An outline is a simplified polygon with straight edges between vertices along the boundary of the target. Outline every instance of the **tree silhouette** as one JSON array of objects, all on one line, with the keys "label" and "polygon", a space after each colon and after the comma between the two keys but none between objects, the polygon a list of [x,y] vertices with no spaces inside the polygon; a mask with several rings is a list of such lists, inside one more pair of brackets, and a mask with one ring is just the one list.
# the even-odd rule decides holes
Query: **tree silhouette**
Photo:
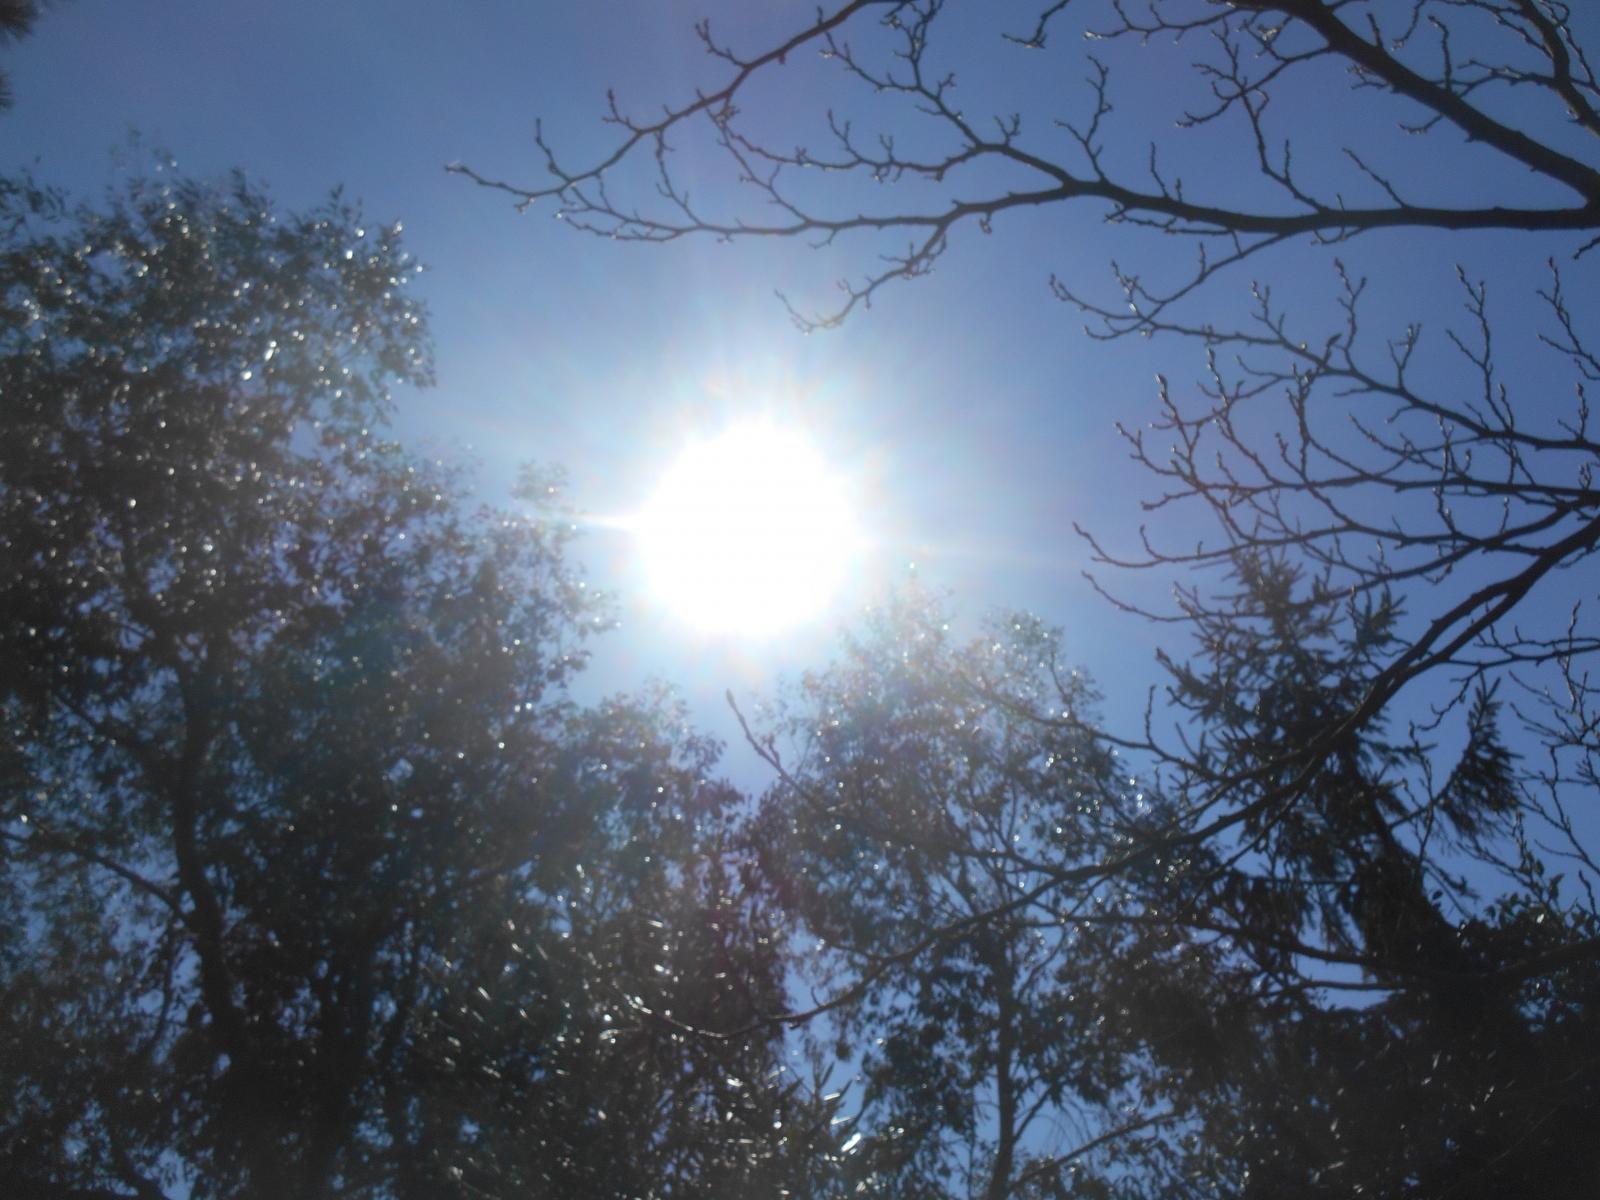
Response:
[{"label": "tree silhouette", "polygon": [[[742,890],[729,827],[731,791],[713,780],[715,752],[661,696],[580,709],[564,693],[603,614],[563,558],[566,524],[546,516],[557,482],[528,473],[515,511],[471,510],[451,470],[406,454],[381,434],[394,387],[429,381],[425,325],[397,228],[370,223],[339,197],[308,214],[281,214],[242,176],[216,189],[156,170],[95,208],[76,208],[25,178],[4,189],[0,374],[9,427],[0,456],[0,701],[4,707],[0,1049],[10,1085],[0,1100],[0,1190],[17,1197],[577,1195],[714,1195],[799,1184],[810,1167],[807,1094],[768,1030],[719,1040],[685,1037],[683,1027],[736,1030],[782,1004],[783,969],[767,918]],[[735,1091],[739,1078],[777,1081],[753,1095]]]},{"label": "tree silhouette", "polygon": [[[847,1177],[879,1196],[1007,1196],[1034,1180],[1057,1176],[1083,1156],[1082,1141],[1163,1125],[1164,1116],[1129,1121],[1119,1107],[1129,1099],[1112,1039],[1095,1028],[1099,957],[1058,905],[1053,870],[1106,853],[1138,826],[1141,797],[1117,783],[1115,757],[1096,741],[1088,724],[1095,695],[1083,677],[1060,666],[1056,637],[1028,618],[1009,618],[970,646],[953,645],[937,604],[910,592],[869,620],[834,667],[804,679],[763,748],[781,778],[764,803],[755,831],[768,877],[784,905],[801,919],[800,939],[814,984],[831,995],[840,1057],[861,1068],[860,1088],[845,1098],[854,1136]],[[1063,1116],[1093,1119],[1095,1133],[1067,1142],[1061,1132]],[[1068,720],[1022,721],[1013,714],[1047,706]]]},{"label": "tree silhouette", "polygon": [[[1119,325],[1143,326],[1225,269],[1295,238],[1335,241],[1382,229],[1571,231],[1591,238],[1600,224],[1600,177],[1588,138],[1600,136],[1600,83],[1576,34],[1569,6],[1556,0],[1420,0],[1392,11],[1366,0],[1147,0],[1138,4],[1055,0],[1015,29],[990,16],[976,28],[958,25],[943,0],[856,0],[828,9],[783,40],[755,51],[735,51],[702,22],[696,30],[722,76],[647,117],[633,117],[612,94],[607,116],[620,133],[607,152],[571,167],[540,131],[537,142],[550,181],[530,186],[487,177],[466,163],[450,169],[515,197],[520,207],[552,201],[572,227],[623,240],[662,242],[685,237],[798,237],[829,242],[855,233],[911,235],[910,246],[858,281],[840,281],[847,299],[835,309],[795,317],[806,327],[835,324],[889,282],[926,274],[963,227],[987,228],[1010,211],[1052,205],[1089,205],[1114,224],[1132,226],[1196,245],[1196,270],[1178,286],[1154,291],[1134,275],[1118,275],[1137,307],[1108,314]],[[1078,32],[1123,51],[1124,68],[1161,73],[1173,98],[1178,137],[1151,125],[1131,141],[1113,124],[1113,66],[1091,55],[1085,95],[1066,113],[973,112],[957,86],[957,66],[995,76],[959,50],[976,45],[980,56],[1044,51]],[[849,88],[818,89],[823,149],[784,149],[746,128],[771,115],[747,97],[768,74],[797,67],[803,52],[836,64]],[[709,216],[672,173],[673,139],[690,137],[707,130],[751,204]],[[1374,146],[1306,147],[1294,124],[1328,85],[1354,94],[1355,129]],[[1180,178],[1162,167],[1164,153],[1214,163],[1218,148],[1254,168],[1259,185],[1244,202],[1228,199],[1223,172]],[[1386,136],[1381,121],[1432,144],[1464,137],[1477,155],[1462,162],[1477,186],[1464,195],[1431,167],[1429,153]],[[654,187],[621,193],[608,184],[634,156],[651,160]],[[1500,95],[1513,90],[1532,97],[1514,116],[1504,113]],[[1191,87],[1167,75],[1192,47]],[[934,148],[922,155],[899,151],[896,139],[910,135]],[[1552,126],[1563,116],[1584,136],[1568,139]],[[857,181],[897,186],[866,190]]]},{"label": "tree silhouette", "polygon": [[[0,0],[0,47],[21,40],[30,34],[40,12],[40,4],[35,0]],[[14,102],[10,87],[9,76],[0,71],[0,112],[10,108]]]},{"label": "tree silhouette", "polygon": [[[1172,579],[1175,606],[1107,594],[1174,631],[1144,730],[1092,736],[1127,753],[1152,800],[1147,821],[1090,857],[1040,858],[995,841],[982,847],[1008,878],[1048,877],[1036,900],[1064,922],[1103,928],[1104,1029],[1086,1048],[1113,1047],[1147,1114],[1174,1118],[1140,1167],[1106,1166],[1094,1187],[1152,1194],[1498,1195],[1574,1188],[1600,1170],[1579,1124],[1595,1100],[1597,1049],[1583,1022],[1600,956],[1593,821],[1596,767],[1592,570],[1600,523],[1587,390],[1600,376],[1587,305],[1600,233],[1600,86],[1587,52],[1587,14],[1554,0],[1041,2],[1025,20],[923,0],[857,0],[747,51],[699,30],[713,63],[696,91],[640,117],[613,98],[610,146],[577,160],[539,136],[548,182],[527,187],[462,171],[526,204],[554,203],[572,227],[630,241],[791,237],[862,250],[866,266],[831,309],[792,308],[803,328],[832,326],[880,296],[886,284],[927,274],[962,231],[998,229],[1020,209],[1109,222],[1117,256],[1108,292],[1079,277],[1056,276],[1050,287],[1102,340],[1139,336],[1192,347],[1205,362],[1196,385],[1162,383],[1155,422],[1124,430],[1131,453],[1157,483],[1142,544],[1130,550],[1084,533],[1101,567]],[[1521,297],[1463,266],[1457,290],[1395,316],[1401,231],[1430,232],[1487,254]],[[889,960],[966,934],[958,918],[934,922],[873,952]],[[730,187],[715,188],[698,153],[694,194],[673,172],[682,145],[722,154]],[[1067,1194],[1090,1183],[1064,1177],[1020,1180],[1014,1194]],[[1014,722],[1049,724],[1055,705],[1014,704],[989,692]],[[943,692],[985,694],[969,667],[950,667]],[[768,86],[788,74],[807,103],[774,106]],[[1091,31],[1093,52],[1074,69],[1065,33]]]}]

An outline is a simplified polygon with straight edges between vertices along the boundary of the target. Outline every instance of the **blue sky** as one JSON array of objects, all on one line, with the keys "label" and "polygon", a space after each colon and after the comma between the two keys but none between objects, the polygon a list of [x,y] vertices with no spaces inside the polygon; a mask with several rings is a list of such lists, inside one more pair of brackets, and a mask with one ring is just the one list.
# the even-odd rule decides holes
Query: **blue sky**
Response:
[{"label": "blue sky", "polygon": [[[1048,296],[1051,271],[1108,286],[1108,260],[1131,250],[1089,212],[1039,211],[1000,222],[988,239],[969,229],[930,278],[890,289],[838,331],[804,337],[793,328],[772,289],[826,302],[830,280],[870,265],[871,247],[688,243],[662,247],[618,245],[573,234],[538,208],[527,214],[442,168],[459,160],[490,174],[538,182],[533,120],[576,162],[609,142],[600,118],[608,85],[637,105],[683,97],[717,72],[691,31],[708,11],[728,36],[749,45],[810,18],[811,3],[748,5],[621,0],[562,5],[511,0],[285,0],[269,5],[197,0],[62,0],[7,57],[17,106],[0,120],[0,167],[32,164],[42,179],[90,194],[114,178],[131,128],[200,177],[237,167],[268,184],[282,206],[305,206],[340,184],[378,220],[403,219],[410,248],[429,268],[420,285],[433,313],[439,385],[402,401],[398,430],[406,440],[476,459],[485,496],[500,499],[519,461],[565,464],[579,506],[597,512],[627,512],[644,498],[680,438],[744,412],[771,410],[805,425],[859,487],[880,542],[875,569],[824,618],[792,636],[757,646],[692,636],[648,602],[626,538],[595,532],[578,549],[597,585],[618,590],[624,629],[598,647],[597,687],[630,688],[654,673],[681,684],[708,725],[728,732],[718,699],[726,686],[746,695],[824,657],[838,623],[911,561],[967,615],[998,607],[1030,608],[1067,630],[1067,649],[1111,691],[1108,708],[1123,715],[1141,706],[1160,630],[1114,612],[1081,581],[1087,552],[1070,530],[1074,519],[1126,546],[1153,485],[1129,461],[1112,425],[1152,417],[1157,370],[1186,387],[1204,364],[1189,344],[1089,343],[1077,315]],[[1399,321],[1435,308],[1464,246],[1445,235],[1371,237],[1348,252],[1381,267],[1403,249],[1408,270],[1379,280],[1378,309]],[[985,56],[976,60],[973,95],[1053,113],[1084,103],[1077,73]],[[1118,76],[1120,113],[1131,125],[1186,77],[1164,74],[1159,55]],[[1299,250],[1269,269],[1305,292],[1306,305],[1325,304],[1333,282],[1326,256]],[[1335,146],[1343,108],[1313,104],[1304,109],[1310,151]],[[1217,189],[1249,188],[1248,171],[1200,155],[1189,165]],[[1465,248],[1471,268],[1506,270],[1505,243],[1488,237]],[[803,110],[820,67],[807,62],[776,78]],[[1524,285],[1541,258],[1517,240],[1511,283]],[[1245,302],[1248,277],[1224,278],[1216,303]],[[1442,191],[1472,191],[1475,176],[1437,173]],[[1125,577],[1114,584],[1134,593],[1159,581]]]},{"label": "blue sky", "polygon": [[[802,337],[772,293],[780,284],[826,297],[830,279],[857,265],[842,251],[830,262],[801,246],[623,246],[575,236],[538,209],[520,218],[503,199],[442,170],[452,160],[511,175],[536,175],[531,133],[536,115],[578,155],[606,136],[597,119],[611,83],[636,97],[684,92],[708,65],[683,6],[648,3],[561,5],[475,0],[442,17],[436,4],[379,0],[254,5],[178,0],[149,5],[73,0],[48,11],[31,39],[8,56],[17,104],[0,129],[4,166],[31,164],[42,178],[90,195],[114,179],[131,130],[173,154],[183,171],[205,177],[237,166],[267,183],[283,206],[308,205],[340,183],[378,220],[403,219],[410,248],[429,268],[420,285],[434,316],[439,386],[402,402],[401,435],[478,459],[485,494],[501,493],[518,461],[557,462],[569,469],[577,504],[601,512],[637,506],[683,433],[768,404],[810,426],[870,501],[883,574],[916,560],[925,579],[955,589],[962,611],[1026,604],[1065,624],[1092,623],[1084,654],[1105,670],[1120,658],[1094,652],[1109,615],[1077,579],[1083,554],[1065,524],[1126,475],[1108,436],[1114,411],[1149,394],[1149,370],[1136,371],[1137,385],[1106,379],[1110,355],[1080,346],[1073,320],[1046,296],[1044,270],[1024,264],[1027,236],[1005,230],[1006,264],[975,245],[924,286],[900,289],[837,333]],[[597,583],[620,591],[625,629],[598,650],[604,682],[625,687],[654,672],[684,683],[698,701],[763,683],[825,654],[840,613],[778,643],[756,646],[694,639],[641,596],[627,539],[598,532],[579,547]]]}]

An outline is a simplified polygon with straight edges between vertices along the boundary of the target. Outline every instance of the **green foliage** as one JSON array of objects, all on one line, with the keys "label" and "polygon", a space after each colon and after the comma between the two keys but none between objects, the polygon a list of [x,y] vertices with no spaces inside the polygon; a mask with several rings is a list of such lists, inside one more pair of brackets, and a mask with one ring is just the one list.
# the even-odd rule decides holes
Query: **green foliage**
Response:
[{"label": "green foliage", "polygon": [[[1584,947],[1595,927],[1592,913],[1541,888],[1539,854],[1503,861],[1509,819],[1535,819],[1498,726],[1493,689],[1480,685],[1468,706],[1465,739],[1443,786],[1431,785],[1434,750],[1415,727],[1388,737],[1382,708],[1370,702],[1400,615],[1385,595],[1350,604],[1272,560],[1240,555],[1233,606],[1196,617],[1203,657],[1172,668],[1174,701],[1194,716],[1199,751],[1168,763],[1165,787],[1208,833],[1189,867],[1148,891],[1148,906],[1167,915],[1168,934],[1206,945],[1210,968],[1163,982],[1173,999],[1159,1003],[1138,957],[1121,956],[1110,971],[1149,1055],[1145,1091],[1193,1121],[1192,1140],[1177,1142],[1176,1174],[1240,1196],[1373,1194],[1395,1196],[1565,1194],[1595,1176],[1595,1151],[1578,1129],[1600,1094],[1594,1039],[1581,1018],[1599,978]],[[1542,894],[1550,941],[1535,947],[1520,934],[1528,904]],[[1475,889],[1499,888],[1500,900],[1484,905]],[[1565,969],[1551,948],[1580,951]],[[1447,830],[1461,839],[1441,849]]]},{"label": "green foliage", "polygon": [[1390,736],[1369,696],[1402,614],[1387,598],[1341,599],[1277,558],[1240,555],[1230,607],[1196,617],[1200,654],[1170,665],[1172,711],[1189,715],[1181,756],[1142,746],[1146,781],[1129,776],[1092,720],[1093,691],[1060,663],[1056,637],[1025,618],[998,622],[970,646],[953,645],[938,607],[913,595],[871,619],[832,669],[806,677],[763,746],[782,778],[763,803],[756,834],[776,897],[798,919],[806,970],[828,1003],[816,1031],[858,1077],[839,1102],[851,1134],[839,1179],[885,1196],[1566,1195],[1594,1176],[1597,1161],[1580,1125],[1600,1097],[1594,1034],[1584,1015],[1594,996],[1594,915],[1584,898],[1545,875],[1544,854],[1517,831],[1537,815],[1499,730],[1493,690],[1477,689],[1445,782],[1431,783],[1437,751],[1412,727]]},{"label": "green foliage", "polygon": [[773,929],[741,889],[729,825],[736,797],[713,780],[717,747],[693,736],[664,696],[578,709],[563,692],[604,616],[563,559],[564,525],[536,515],[544,480],[527,477],[520,511],[470,511],[451,471],[413,458],[380,434],[394,387],[428,381],[426,326],[399,237],[338,198],[308,215],[282,215],[243,177],[217,190],[161,173],[132,182],[102,208],[75,208],[23,179],[1,192],[0,378],[9,435],[0,449],[0,704],[5,712],[0,1042],[10,1084],[0,1104],[0,1189],[14,1195],[241,1196],[740,1195],[804,1180],[808,1113],[798,1082],[732,1096],[736,1081],[773,1079],[781,1048],[756,1016],[783,1007],[783,972]]},{"label": "green foliage", "polygon": [[[902,597],[784,700],[759,748],[780,780],[755,806],[714,780],[716,750],[660,695],[580,709],[564,691],[603,615],[574,577],[531,475],[515,512],[469,511],[460,481],[383,438],[392,390],[429,381],[424,324],[398,237],[337,198],[309,215],[281,215],[243,178],[214,190],[158,172],[91,209],[24,179],[0,182],[0,983],[0,1192],[25,1197],[978,1197],[1490,1197],[1588,1194],[1600,1172],[1591,1126],[1600,1105],[1600,912],[1593,893],[1598,641],[1584,609],[1554,586],[1600,547],[1588,400],[1599,362],[1577,301],[1599,215],[1597,82],[1566,3],[1045,3],[983,45],[1036,56],[1087,9],[1103,23],[1076,118],[1023,119],[948,90],[979,6],[855,0],[752,52],[703,36],[716,78],[641,118],[610,112],[618,141],[587,163],[543,145],[550,174],[518,199],[558,203],[570,226],[623,239],[885,236],[894,242],[805,326],[835,325],[894,280],[924,277],[967,224],[988,231],[1016,208],[1094,211],[1134,235],[1107,295],[1053,280],[1101,338],[1163,334],[1204,354],[1197,388],[1161,387],[1155,426],[1126,432],[1132,457],[1161,482],[1151,512],[1202,514],[1211,536],[1091,554],[1177,578],[1167,679],[1143,731],[1114,740],[1093,724],[1094,693],[1036,621],[1011,618],[963,646],[926,599]],[[1542,323],[1508,373],[1486,285],[1461,276],[1469,328],[1425,341],[1434,311],[1374,333],[1366,279],[1332,261],[1331,321],[1294,321],[1273,297],[1271,256],[1292,241],[1313,253],[1401,227],[1548,239]],[[819,151],[762,142],[761,82],[812,47],[866,98]],[[668,145],[701,116],[756,207],[713,224],[674,177]],[[1155,78],[1175,44],[1214,103],[1198,114],[1171,88],[1177,131],[1129,128],[1150,106],[1112,104],[1118,80]],[[1303,138],[1305,102],[1354,80],[1352,151]],[[1256,165],[1257,180],[1165,175],[1168,149]],[[1246,263],[1264,273],[1241,314],[1219,303],[1214,282]],[[1448,191],[1463,137],[1486,184],[1465,199]],[[628,158],[651,163],[649,195],[628,200]],[[0,35],[25,31],[32,6],[0,4]],[[1412,129],[1407,152],[1368,135],[1381,124]]]},{"label": "green foliage", "polygon": [[[776,895],[802,925],[842,1058],[860,1067],[845,1181],[880,1194],[977,1196],[1503,1196],[1587,1194],[1600,1169],[1585,1123],[1600,1105],[1595,805],[1600,786],[1593,565],[1600,538],[1590,397],[1600,366],[1588,313],[1600,226],[1600,92],[1587,9],[1557,0],[1044,1],[1024,7],[853,0],[797,16],[756,42],[699,25],[708,67],[678,94],[610,106],[610,142],[580,150],[536,137],[538,177],[525,185],[456,168],[521,205],[554,204],[567,228],[620,241],[797,239],[860,255],[831,300],[789,309],[803,329],[856,320],[897,281],[923,280],[960,239],[1029,214],[1027,255],[1050,252],[1036,222],[1056,215],[1063,235],[1048,292],[1087,319],[1089,337],[1190,348],[1199,379],[1161,387],[1153,418],[1122,427],[1129,455],[1156,483],[1133,546],[1086,540],[1093,561],[1173,582],[1171,606],[1136,588],[1119,605],[1172,631],[1145,725],[1115,742],[1133,775],[1099,765],[1110,738],[1059,714],[1082,707],[1044,652],[988,680],[984,661],[1038,642],[1019,628],[958,651],[916,605],[879,623],[792,701],[783,786],[764,802],[760,831]],[[1459,294],[1419,293],[1435,235],[1460,244]],[[1110,277],[1098,288],[1079,269],[1088,221],[1104,221]],[[1051,761],[1100,807],[1086,814],[1038,764]],[[694,140],[694,186],[669,152]]]},{"label": "green foliage", "polygon": [[872,617],[833,669],[808,677],[789,702],[782,729],[799,754],[762,806],[758,836],[779,898],[800,918],[814,977],[850,1001],[834,1016],[841,1056],[860,1066],[861,1086],[846,1098],[854,1134],[844,1176],[879,1196],[1009,1195],[1027,1178],[1054,1176],[1063,1115],[1116,1123],[1115,1104],[1125,1100],[1116,1037],[1095,1005],[1097,959],[1089,951],[1123,939],[1073,919],[1074,910],[1098,911],[1091,889],[1063,903],[1055,880],[1100,856],[1118,854],[1137,831],[1141,801],[1092,730],[1095,693],[1082,675],[1061,667],[1056,636],[1027,616],[1003,620],[971,645],[954,644],[937,605],[912,593]]}]

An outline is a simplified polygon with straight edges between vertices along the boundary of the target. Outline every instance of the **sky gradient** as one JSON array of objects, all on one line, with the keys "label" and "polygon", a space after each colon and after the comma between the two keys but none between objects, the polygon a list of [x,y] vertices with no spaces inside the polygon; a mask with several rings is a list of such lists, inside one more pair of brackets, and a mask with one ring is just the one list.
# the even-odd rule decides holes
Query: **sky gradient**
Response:
[{"label": "sky gradient", "polygon": [[[341,184],[375,221],[403,220],[410,250],[429,267],[418,285],[432,312],[439,386],[401,399],[396,431],[409,443],[475,461],[484,498],[501,503],[520,462],[564,465],[579,509],[604,516],[637,508],[683,439],[743,414],[775,415],[806,427],[864,497],[863,523],[876,536],[875,564],[824,617],[788,637],[754,644],[684,629],[645,595],[631,542],[615,532],[592,530],[577,549],[596,586],[617,591],[623,629],[598,645],[594,687],[613,691],[657,674],[681,685],[704,722],[728,734],[722,689],[748,695],[824,657],[840,622],[911,565],[968,617],[995,608],[1028,608],[1065,629],[1068,651],[1108,687],[1112,715],[1131,716],[1157,676],[1150,656],[1162,630],[1113,611],[1081,578],[1089,558],[1072,522],[1130,546],[1154,486],[1129,460],[1113,425],[1152,417],[1158,370],[1187,387],[1204,365],[1194,344],[1088,341],[1078,315],[1049,296],[1051,272],[1110,285],[1109,260],[1129,248],[1090,211],[1034,211],[998,222],[992,237],[961,237],[930,278],[890,289],[836,332],[802,336],[772,293],[825,305],[831,281],[871,264],[863,247],[691,241],[656,248],[608,243],[560,229],[547,208],[518,216],[506,198],[444,171],[458,160],[489,174],[536,182],[542,170],[531,141],[535,118],[574,161],[595,155],[613,136],[600,120],[610,85],[627,105],[682,98],[719,73],[693,35],[693,20],[708,13],[727,38],[755,47],[810,18],[812,5],[663,4],[640,0],[571,5],[478,0],[449,9],[419,0],[288,0],[268,6],[197,0],[62,0],[8,56],[17,106],[0,120],[0,164],[91,197],[117,176],[134,132],[200,178],[239,166],[289,208],[307,206]],[[1403,321],[1451,275],[1462,247],[1441,235],[1368,238],[1353,253],[1380,264],[1403,244],[1409,271],[1383,280],[1377,311]],[[1077,79],[1025,75],[974,80],[973,92],[1009,88],[1047,115],[1084,102]],[[1326,258],[1298,250],[1269,268],[1290,281],[1327,277]],[[1120,76],[1119,102],[1136,122],[1142,105],[1164,99],[1150,78]],[[1112,586],[1154,604],[1166,584],[1152,577],[1119,577]],[[1248,299],[1248,276],[1221,280],[1218,302]],[[814,64],[779,78],[804,103]],[[1488,237],[1469,248],[1492,266],[1496,241]],[[1209,184],[1229,187],[1229,169],[1212,163]],[[1303,298],[1326,305],[1333,279]],[[1159,532],[1193,540],[1180,523]]]}]

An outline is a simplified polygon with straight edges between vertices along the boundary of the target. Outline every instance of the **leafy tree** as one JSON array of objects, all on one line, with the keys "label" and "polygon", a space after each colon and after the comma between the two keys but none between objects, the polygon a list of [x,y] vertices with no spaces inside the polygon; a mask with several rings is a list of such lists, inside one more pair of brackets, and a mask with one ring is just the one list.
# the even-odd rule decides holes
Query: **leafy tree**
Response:
[{"label": "leafy tree", "polygon": [[[556,203],[573,227],[628,240],[791,237],[862,247],[868,266],[833,309],[795,311],[803,327],[829,326],[932,267],[963,231],[999,228],[1013,210],[1045,208],[1114,224],[1119,257],[1109,293],[1071,276],[1050,285],[1100,339],[1147,336],[1204,354],[1197,387],[1162,386],[1154,425],[1125,431],[1132,455],[1157,481],[1149,535],[1132,552],[1089,538],[1102,566],[1172,577],[1175,609],[1116,600],[1193,636],[1162,656],[1170,681],[1146,728],[1119,739],[1155,802],[1133,841],[1046,862],[991,842],[984,852],[1052,879],[1058,908],[1110,896],[1093,920],[1124,931],[1100,958],[1111,1034],[1091,1034],[1080,1049],[1114,1048],[1150,1113],[1174,1113],[1164,1163],[1101,1176],[1101,1187],[1154,1194],[1500,1195],[1574,1191],[1600,1171],[1580,1124],[1600,1083],[1589,1023],[1600,953],[1593,818],[1597,787],[1592,574],[1600,517],[1587,390],[1600,376],[1588,305],[1600,232],[1600,84],[1589,57],[1589,13],[1554,0],[1166,0],[1038,3],[1025,18],[922,0],[859,0],[823,10],[787,37],[739,50],[700,26],[713,73],[685,98],[637,117],[614,103],[615,143],[577,164],[540,137],[549,182],[527,188],[474,175],[526,203]],[[1398,318],[1392,264],[1424,230],[1494,258],[1495,281],[1463,266],[1457,292]],[[699,136],[727,158],[731,188],[681,187],[670,150]],[[1013,100],[1088,74],[1081,91],[1052,110],[1014,115]],[[765,85],[801,72],[815,107],[772,108]],[[949,920],[896,943],[907,956],[958,934]],[[1094,54],[1075,70],[1066,33],[1092,31]],[[952,667],[945,693],[981,688],[969,667]],[[1001,710],[1026,723],[1051,720],[1049,706]]]},{"label": "leafy tree", "polygon": [[[663,697],[579,709],[563,693],[603,612],[563,560],[564,523],[535,516],[557,485],[530,472],[517,511],[471,510],[451,470],[410,456],[381,434],[394,387],[429,381],[425,323],[398,234],[338,198],[307,214],[281,214],[242,176],[217,189],[156,172],[90,209],[22,179],[0,193],[0,378],[8,435],[0,449],[0,700],[4,713],[0,950],[0,1191],[19,1197],[578,1195],[734,1195],[803,1181],[810,1110],[769,1031],[734,1035],[782,1003],[784,976],[767,916],[744,894],[728,825],[733,794],[712,779],[716,752]],[[721,1040],[685,1037],[684,1026],[730,1032]],[[737,1080],[779,1079],[752,1097]]]},{"label": "leafy tree", "polygon": [[1103,957],[1126,938],[1091,921],[1105,897],[1059,889],[1056,875],[1114,851],[1142,827],[1147,799],[1118,778],[1115,754],[1097,741],[1090,724],[1095,695],[1084,676],[1061,665],[1057,636],[1026,616],[1009,617],[970,645],[954,645],[938,605],[913,591],[872,616],[834,667],[803,680],[763,750],[781,778],[764,803],[756,830],[766,872],[783,905],[800,916],[810,975],[830,999],[840,1056],[860,1069],[860,1088],[846,1098],[853,1135],[845,1179],[886,1197],[1027,1195],[1052,1180],[1081,1177],[1091,1144],[1116,1142],[1124,1169],[1142,1146],[1131,1134],[1163,1128],[1171,1114],[1127,1115],[1127,1075],[1099,1003]]},{"label": "leafy tree", "polygon": [[[1194,838],[1193,780],[1173,772],[1163,793],[1128,778],[1094,726],[1087,682],[1061,665],[1057,637],[1026,617],[1008,618],[969,646],[953,647],[938,609],[904,600],[870,622],[833,669],[807,677],[756,743],[780,775],[755,828],[769,887],[798,920],[805,970],[823,999],[789,1020],[824,1022],[857,1079],[839,1100],[852,1133],[839,1186],[907,1196],[1485,1195],[1578,1191],[1595,1174],[1594,1148],[1582,1134],[1596,1098],[1595,1035],[1586,1018],[1600,975],[1582,949],[1600,927],[1586,908],[1567,902],[1520,831],[1505,826],[1521,809],[1511,757],[1496,730],[1494,696],[1480,692],[1456,773],[1433,798],[1450,857],[1416,844],[1406,819],[1428,765],[1420,747],[1372,728],[1334,744],[1284,812],[1257,811],[1238,835]],[[1323,730],[1359,695],[1372,661],[1393,637],[1393,611],[1324,612],[1308,627],[1293,571],[1267,567],[1243,580],[1252,605],[1277,619],[1242,619],[1218,636],[1254,638],[1174,669],[1172,697],[1219,756],[1253,773],[1246,808],[1285,787],[1281,745]],[[1497,836],[1520,850],[1511,885],[1484,904],[1473,867],[1502,866]]]}]

